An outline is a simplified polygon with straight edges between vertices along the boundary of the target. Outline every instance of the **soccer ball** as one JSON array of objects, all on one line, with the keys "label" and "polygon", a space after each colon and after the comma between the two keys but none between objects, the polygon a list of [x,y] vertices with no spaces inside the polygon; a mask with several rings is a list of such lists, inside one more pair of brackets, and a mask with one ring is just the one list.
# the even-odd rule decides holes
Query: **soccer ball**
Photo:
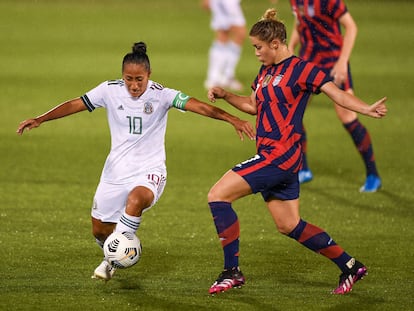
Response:
[{"label": "soccer ball", "polygon": [[139,239],[134,233],[126,232],[113,232],[106,240],[103,247],[105,258],[111,265],[117,268],[126,268],[130,267],[134,265],[139,261],[142,251],[142,247]]}]

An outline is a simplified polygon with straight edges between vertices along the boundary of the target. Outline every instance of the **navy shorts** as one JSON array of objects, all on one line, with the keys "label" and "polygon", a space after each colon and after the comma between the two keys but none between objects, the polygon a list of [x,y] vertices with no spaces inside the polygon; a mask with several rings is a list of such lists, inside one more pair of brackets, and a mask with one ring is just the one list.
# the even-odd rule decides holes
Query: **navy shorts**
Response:
[{"label": "navy shorts", "polygon": [[297,172],[283,170],[269,162],[263,155],[256,154],[254,157],[236,165],[232,170],[245,179],[250,186],[254,194],[260,192],[266,202],[273,198],[284,200],[291,200],[299,198],[299,191],[300,189]]}]

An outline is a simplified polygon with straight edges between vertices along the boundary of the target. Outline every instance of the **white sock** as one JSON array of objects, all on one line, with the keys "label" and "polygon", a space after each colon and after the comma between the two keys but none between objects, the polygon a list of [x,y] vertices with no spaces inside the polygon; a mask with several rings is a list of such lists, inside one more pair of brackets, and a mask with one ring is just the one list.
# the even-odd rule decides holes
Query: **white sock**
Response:
[{"label": "white sock", "polygon": [[215,41],[210,48],[209,53],[209,61],[207,75],[207,81],[211,83],[222,83],[223,77],[223,72],[226,65],[227,60],[226,53],[226,44],[220,43],[222,42]]},{"label": "white sock", "polygon": [[116,226],[115,231],[118,232],[128,232],[135,233],[139,227],[141,222],[141,217],[133,216],[129,215],[124,212]]},{"label": "white sock", "polygon": [[227,43],[225,47],[225,55],[226,61],[224,69],[224,76],[228,81],[234,79],[237,65],[240,59],[242,47],[238,45],[235,43],[231,41],[231,42]]}]

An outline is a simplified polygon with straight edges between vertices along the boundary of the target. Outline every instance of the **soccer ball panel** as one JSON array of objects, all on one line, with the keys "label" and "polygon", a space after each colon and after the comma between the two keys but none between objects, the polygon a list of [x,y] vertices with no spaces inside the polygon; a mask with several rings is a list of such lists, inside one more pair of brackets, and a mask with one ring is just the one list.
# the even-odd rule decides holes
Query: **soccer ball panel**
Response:
[{"label": "soccer ball panel", "polygon": [[113,232],[106,240],[103,247],[104,251],[105,259],[113,266],[117,268],[127,268],[132,266],[136,264],[139,260],[141,255],[142,249],[140,241],[138,237],[134,233],[126,232]]}]

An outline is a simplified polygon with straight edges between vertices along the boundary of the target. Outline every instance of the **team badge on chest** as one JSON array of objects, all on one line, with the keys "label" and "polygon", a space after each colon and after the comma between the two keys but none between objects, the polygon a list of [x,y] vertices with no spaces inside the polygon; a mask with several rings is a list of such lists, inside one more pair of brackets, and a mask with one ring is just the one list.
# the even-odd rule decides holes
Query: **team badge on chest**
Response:
[{"label": "team badge on chest", "polygon": [[151,114],[153,111],[153,106],[151,102],[146,102],[144,105],[144,107],[143,112],[147,114]]},{"label": "team badge on chest", "polygon": [[282,74],[278,74],[274,79],[272,83],[273,86],[277,86],[280,82],[282,80],[283,76]]},{"label": "team badge on chest", "polygon": [[271,74],[267,74],[264,78],[262,84],[262,86],[263,88],[267,86],[272,78],[273,76]]}]

